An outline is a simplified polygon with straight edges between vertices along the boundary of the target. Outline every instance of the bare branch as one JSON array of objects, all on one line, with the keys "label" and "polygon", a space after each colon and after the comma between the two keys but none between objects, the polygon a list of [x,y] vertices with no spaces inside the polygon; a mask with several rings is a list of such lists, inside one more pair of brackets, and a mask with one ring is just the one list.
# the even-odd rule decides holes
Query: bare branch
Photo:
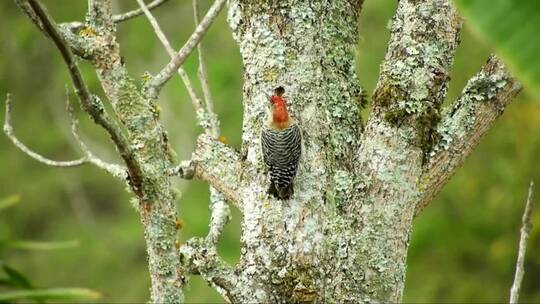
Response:
[{"label": "bare branch", "polygon": [[8,94],[6,100],[5,117],[3,130],[7,136],[13,143],[17,147],[23,152],[36,160],[49,166],[62,167],[76,167],[87,163],[91,163],[104,170],[120,180],[125,181],[127,177],[126,172],[127,169],[121,166],[105,162],[95,156],[91,152],[80,138],[77,132],[78,121],[74,117],[68,100],[68,111],[72,120],[72,131],[75,138],[85,155],[85,156],[79,159],[70,161],[56,161],[48,159],[33,151],[17,139],[14,133],[11,121],[12,98],[10,94]]},{"label": "bare branch", "polygon": [[133,187],[140,185],[141,171],[126,137],[124,135],[119,127],[108,116],[102,103],[97,96],[92,96],[84,81],[70,48],[66,43],[57,26],[53,19],[48,14],[38,0],[28,0],[28,3],[32,9],[42,25],[44,30],[54,43],[60,52],[68,68],[76,92],[80,100],[82,108],[89,114],[98,125],[100,125],[108,132],[120,153],[128,168]]},{"label": "bare branch", "polygon": [[[200,99],[197,95],[192,85],[188,75],[182,67],[179,67],[177,71],[181,78],[187,90],[192,102],[192,104],[196,113],[197,120],[200,126],[204,128],[205,130],[209,130],[211,124],[210,123],[209,115],[205,111],[203,107],[202,103]],[[142,10],[152,26],[158,38],[164,47],[171,58],[174,58],[175,52],[170,43],[163,32],[159,24],[155,18],[147,8],[142,0],[137,0]]]},{"label": "bare branch", "polygon": [[501,61],[496,56],[491,56],[480,72],[470,79],[459,98],[445,112],[441,121],[437,127],[437,135],[440,139],[430,153],[429,158],[424,167],[422,181],[422,196],[416,208],[416,216],[431,202],[434,196],[438,193],[464,161],[472,152],[482,137],[502,114],[507,106],[521,89],[521,85],[513,79]]},{"label": "bare branch", "polygon": [[[199,43],[198,45],[199,51],[199,76],[205,97],[206,105],[206,113],[202,105],[200,99],[196,96],[195,92],[187,75],[184,70],[180,67],[178,71],[188,91],[192,101],[193,106],[197,114],[197,119],[199,123],[205,130],[207,134],[215,138],[219,137],[219,125],[216,116],[213,112],[213,107],[205,70]],[[228,205],[226,204],[224,196],[211,186],[210,190],[211,194],[210,201],[211,216],[209,232],[207,238],[212,244],[216,245],[222,233],[224,226],[230,219],[230,210]],[[137,0],[142,10],[151,24],[157,36],[165,48],[169,55],[173,58],[175,54],[173,49],[154,16],[150,12],[142,0]],[[171,171],[171,175],[177,175],[189,179],[193,177],[194,172],[190,162],[184,163],[176,167]],[[196,23],[198,23],[196,0],[194,1],[195,17]]]},{"label": "bare branch", "polygon": [[[143,14],[143,9],[135,9],[122,14],[114,15],[112,18],[113,22],[117,24],[134,18],[139,16]],[[62,24],[64,26],[72,32],[77,32],[86,26],[83,22],[75,21],[71,22]],[[157,8],[170,0],[154,0],[145,6],[150,10]]]},{"label": "bare branch", "polygon": [[87,162],[87,158],[83,157],[79,159],[70,161],[57,161],[51,160],[33,151],[17,139],[13,131],[13,128],[11,124],[11,95],[7,94],[6,100],[5,113],[5,117],[3,129],[6,135],[13,143],[17,147],[23,152],[29,156],[40,162],[50,166],[61,167],[74,167],[82,165]]},{"label": "bare branch", "polygon": [[[141,15],[144,13],[142,9],[136,9],[131,11],[130,11],[123,14],[113,16],[113,21],[116,23],[120,23],[128,20]],[[151,10],[160,6],[170,0],[155,0],[145,5],[149,10]]]},{"label": "bare branch", "polygon": [[[214,111],[213,104],[213,100],[211,92],[209,85],[205,62],[203,54],[202,46],[202,42],[197,45],[197,47],[199,66],[197,74],[201,85],[206,106],[206,112],[209,117],[210,129],[210,134],[215,138],[219,137],[220,132],[219,127],[219,121]],[[194,19],[196,27],[199,23],[200,16],[199,18],[198,0],[193,0],[192,3],[194,14]]]},{"label": "bare branch", "polygon": [[152,80],[149,84],[149,88],[153,91],[152,94],[157,95],[162,86],[171,78],[174,72],[178,69],[200,41],[224,5],[227,0],[216,0],[188,40],[180,50],[176,53],[174,57]]},{"label": "bare branch", "polygon": [[[210,91],[206,77],[206,73],[199,42],[198,46],[199,52],[199,76],[205,97],[206,107],[206,112],[203,107],[200,100],[197,96],[185,71],[180,67],[178,71],[188,91],[192,101],[193,106],[196,112],[198,122],[205,130],[207,134],[215,138],[219,137],[219,123],[216,116],[213,112],[213,106]],[[216,245],[225,225],[230,219],[230,210],[223,195],[211,187],[210,207],[211,211],[210,229],[207,238],[212,244]],[[151,24],[157,36],[165,48],[169,55],[173,58],[175,54],[174,50],[160,27],[158,22],[145,5],[142,0],[137,0],[142,10]],[[189,179],[193,177],[194,171],[190,163],[184,163],[176,167],[171,171],[171,175],[177,175]],[[198,22],[196,0],[193,3],[195,11],[195,15],[196,25]]]},{"label": "bare branch", "polygon": [[522,219],[522,226],[520,230],[520,238],[518,256],[516,264],[516,269],[513,284],[511,288],[510,295],[510,303],[513,304],[518,303],[519,293],[521,285],[525,271],[524,266],[525,256],[530,232],[532,229],[532,222],[531,218],[532,210],[532,199],[533,193],[534,183],[535,182],[531,181],[529,187],[527,200],[524,212]]}]

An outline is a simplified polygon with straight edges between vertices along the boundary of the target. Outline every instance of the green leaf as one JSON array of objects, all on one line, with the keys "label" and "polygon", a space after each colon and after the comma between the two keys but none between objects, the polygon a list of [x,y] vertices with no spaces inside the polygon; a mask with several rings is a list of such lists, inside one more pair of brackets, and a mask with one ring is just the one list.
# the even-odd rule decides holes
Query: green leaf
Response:
[{"label": "green leaf", "polygon": [[536,0],[455,0],[458,9],[472,28],[492,45],[497,53],[509,67],[513,74],[528,87],[540,95],[540,41],[539,37],[540,25],[540,1]]},{"label": "green leaf", "polygon": [[69,248],[80,246],[80,242],[78,240],[60,241],[56,242],[48,241],[39,241],[17,240],[0,240],[0,249],[6,247],[11,249],[34,250],[53,250]]},{"label": "green leaf", "polygon": [[0,200],[0,211],[3,209],[10,207],[20,202],[21,197],[20,194],[15,194],[10,196],[9,196]]},{"label": "green leaf", "polygon": [[9,281],[15,286],[22,288],[29,289],[33,288],[33,287],[29,280],[21,273],[15,269],[5,264],[1,264],[1,266],[4,271],[8,276]]},{"label": "green leaf", "polygon": [[0,292],[0,301],[29,300],[95,300],[101,298],[101,294],[98,292],[93,290],[82,288],[50,288],[46,289],[41,289],[23,290]]}]

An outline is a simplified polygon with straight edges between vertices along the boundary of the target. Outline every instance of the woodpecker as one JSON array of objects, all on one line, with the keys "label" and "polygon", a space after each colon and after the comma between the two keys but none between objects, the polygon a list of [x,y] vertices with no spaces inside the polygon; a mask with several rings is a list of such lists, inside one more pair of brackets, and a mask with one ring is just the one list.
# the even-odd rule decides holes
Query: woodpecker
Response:
[{"label": "woodpecker", "polygon": [[274,94],[269,97],[270,105],[267,114],[267,120],[262,129],[261,136],[261,143],[264,161],[268,169],[270,178],[269,194],[279,199],[289,199],[294,192],[293,187],[293,182],[296,175],[301,154],[301,131],[297,123],[290,117],[288,113],[285,99],[282,97],[285,91],[283,87],[279,87],[274,90]]}]

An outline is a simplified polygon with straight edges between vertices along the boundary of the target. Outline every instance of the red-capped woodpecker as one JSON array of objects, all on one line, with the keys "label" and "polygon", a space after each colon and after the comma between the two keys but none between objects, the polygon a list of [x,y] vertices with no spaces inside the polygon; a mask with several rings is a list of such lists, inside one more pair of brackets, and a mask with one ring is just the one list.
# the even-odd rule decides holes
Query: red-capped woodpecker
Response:
[{"label": "red-capped woodpecker", "polygon": [[293,187],[293,182],[296,175],[301,154],[301,131],[298,125],[289,115],[287,108],[285,99],[283,97],[284,91],[284,87],[279,87],[274,90],[274,95],[269,97],[270,105],[266,122],[262,128],[261,139],[262,150],[265,163],[268,169],[270,177],[270,185],[267,193],[279,199],[289,199],[294,192]]}]

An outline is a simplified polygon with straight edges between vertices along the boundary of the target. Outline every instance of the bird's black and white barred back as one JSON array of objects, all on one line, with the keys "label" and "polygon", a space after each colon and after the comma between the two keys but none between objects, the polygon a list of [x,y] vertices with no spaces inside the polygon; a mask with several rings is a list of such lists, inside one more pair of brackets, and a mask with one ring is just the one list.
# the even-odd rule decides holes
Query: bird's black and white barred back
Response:
[{"label": "bird's black and white barred back", "polygon": [[289,199],[294,192],[293,183],[295,177],[297,173],[299,161],[302,151],[302,140],[301,131],[298,124],[294,123],[284,129],[275,129],[264,126],[261,135],[261,141],[264,160],[269,172],[270,180],[270,186],[268,192],[276,198],[285,199]]}]

